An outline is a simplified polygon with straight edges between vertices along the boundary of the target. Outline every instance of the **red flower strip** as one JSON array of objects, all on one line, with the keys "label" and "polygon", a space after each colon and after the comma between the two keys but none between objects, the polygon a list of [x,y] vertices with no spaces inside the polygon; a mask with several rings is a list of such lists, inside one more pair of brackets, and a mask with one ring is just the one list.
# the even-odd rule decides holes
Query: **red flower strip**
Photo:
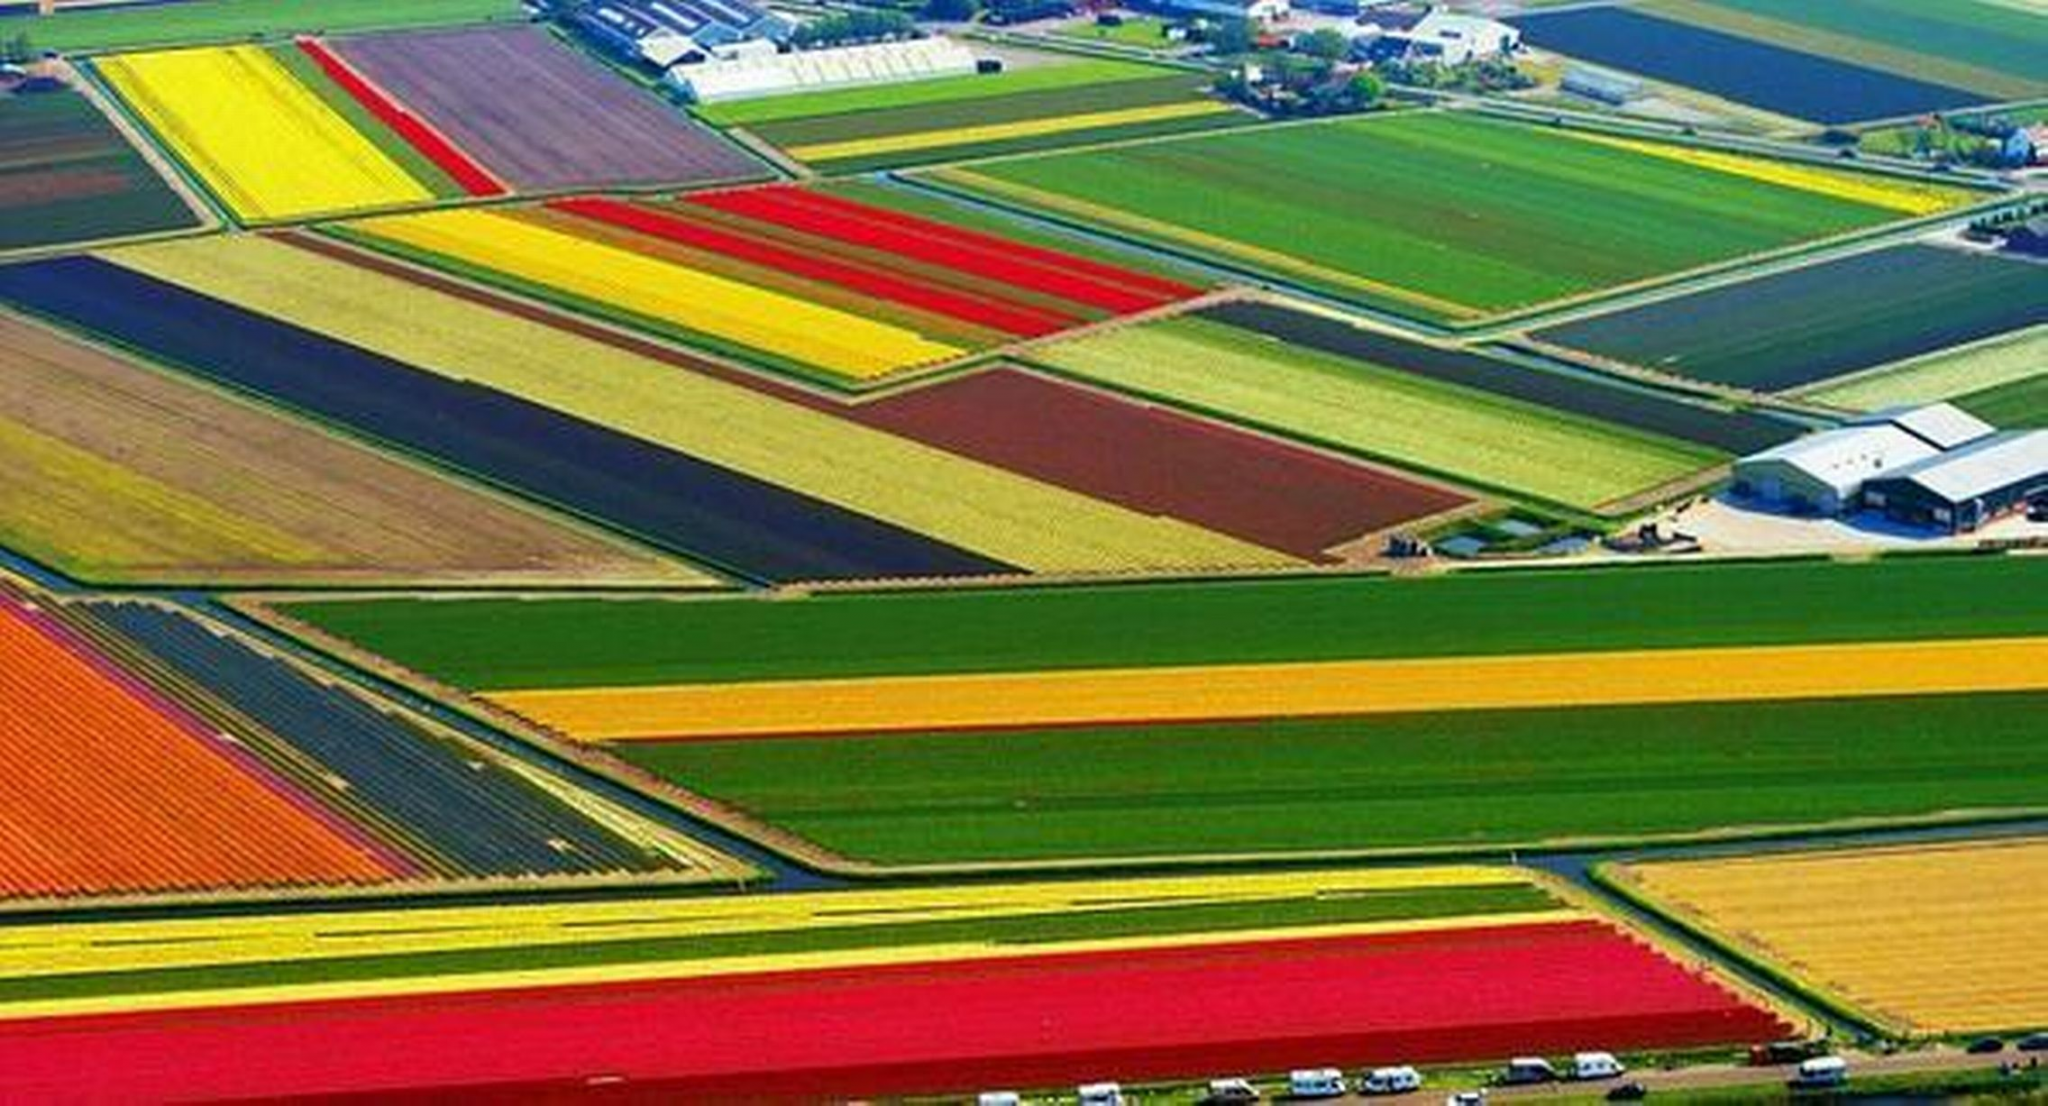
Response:
[{"label": "red flower strip", "polygon": [[489,197],[506,195],[508,191],[498,180],[445,137],[368,82],[342,59],[322,43],[312,38],[299,38],[296,45],[355,100],[453,179],[470,196]]},{"label": "red flower strip", "polygon": [[1082,320],[1047,310],[1003,301],[986,300],[854,264],[806,254],[767,242],[642,207],[607,199],[567,199],[548,202],[549,208],[799,276],[846,288],[882,300],[907,305],[1018,336],[1039,336],[1070,328]]},{"label": "red flower strip", "polygon": [[1115,313],[1146,310],[1198,294],[1197,289],[1039,248],[792,187],[768,187],[701,194],[688,198],[692,203],[845,242],[891,252]]}]

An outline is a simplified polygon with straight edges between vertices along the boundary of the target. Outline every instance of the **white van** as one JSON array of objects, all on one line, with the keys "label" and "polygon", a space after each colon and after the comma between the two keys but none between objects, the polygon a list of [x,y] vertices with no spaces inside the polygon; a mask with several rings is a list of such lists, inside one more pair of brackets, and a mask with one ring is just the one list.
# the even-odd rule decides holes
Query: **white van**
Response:
[{"label": "white van", "polygon": [[1347,1093],[1347,1086],[1341,1071],[1332,1068],[1298,1070],[1291,1072],[1289,1078],[1289,1094],[1296,1099],[1341,1097]]},{"label": "white van", "polygon": [[1511,1060],[1502,1074],[1501,1083],[1508,1085],[1521,1085],[1553,1082],[1559,1077],[1557,1071],[1547,1059],[1539,1057],[1518,1057]]},{"label": "white van", "polygon": [[1610,1052],[1581,1052],[1574,1054],[1570,1076],[1575,1080],[1601,1080],[1619,1077],[1628,1069]]},{"label": "white van", "polygon": [[1843,1086],[1848,1080],[1848,1066],[1846,1060],[1836,1056],[1824,1056],[1802,1061],[1789,1085],[1797,1088],[1821,1088]]},{"label": "white van", "polygon": [[982,1092],[977,1099],[977,1106],[1021,1106],[1022,1099],[1018,1093],[1009,1091]]},{"label": "white van", "polygon": [[1422,1076],[1413,1066],[1404,1066],[1380,1067],[1372,1070],[1365,1077],[1360,1088],[1363,1093],[1371,1095],[1404,1094],[1418,1090],[1422,1087]]},{"label": "white van", "polygon": [[1083,1085],[1076,1089],[1078,1106],[1123,1106],[1124,1100],[1119,1083],[1102,1082]]},{"label": "white van", "polygon": [[1261,1096],[1257,1089],[1249,1080],[1242,1078],[1225,1078],[1211,1080],[1207,1086],[1207,1094],[1203,1101],[1218,1106],[1228,1103],[1250,1103],[1259,1101]]}]

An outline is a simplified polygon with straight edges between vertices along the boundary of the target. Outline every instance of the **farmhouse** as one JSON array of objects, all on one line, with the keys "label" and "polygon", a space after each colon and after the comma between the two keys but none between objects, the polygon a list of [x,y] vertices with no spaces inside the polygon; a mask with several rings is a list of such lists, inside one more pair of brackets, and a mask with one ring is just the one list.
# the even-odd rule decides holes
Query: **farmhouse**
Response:
[{"label": "farmhouse", "polygon": [[1992,434],[1945,453],[1894,469],[1865,483],[1863,503],[1901,521],[1951,532],[1968,532],[2008,514],[2025,509],[2031,501],[2048,495],[2048,429]]},{"label": "farmhouse", "polygon": [[707,103],[822,90],[976,74],[978,61],[971,51],[951,39],[936,37],[906,41],[878,43],[784,53],[769,50],[750,56],[744,55],[673,68],[667,80],[695,101]]},{"label": "farmhouse", "polygon": [[1161,13],[1174,16],[1240,19],[1256,23],[1267,23],[1285,20],[1292,12],[1291,0],[1161,0],[1150,6]]},{"label": "farmhouse", "polygon": [[1866,483],[1993,436],[1995,428],[1946,403],[1874,412],[1838,429],[1815,433],[1739,460],[1734,467],[1734,491],[1773,506],[1804,513],[1838,514],[1856,507]]},{"label": "farmhouse", "polygon": [[1453,66],[1512,52],[1520,47],[1522,33],[1513,26],[1486,18],[1452,13],[1433,8],[1411,27],[1404,30],[1388,30],[1374,40],[1374,57],[1414,61],[1429,61]]},{"label": "farmhouse", "polygon": [[795,29],[791,21],[744,0],[602,0],[576,13],[574,24],[599,45],[620,57],[664,69],[690,59],[708,56],[715,50],[755,39],[776,44],[784,43]]}]

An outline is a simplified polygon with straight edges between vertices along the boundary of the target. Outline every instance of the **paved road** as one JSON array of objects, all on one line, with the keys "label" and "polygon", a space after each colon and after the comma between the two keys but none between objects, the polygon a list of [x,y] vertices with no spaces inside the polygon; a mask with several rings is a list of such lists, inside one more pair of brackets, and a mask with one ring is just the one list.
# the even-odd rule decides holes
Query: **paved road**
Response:
[{"label": "paved road", "polygon": [[[1789,1080],[1797,1066],[1764,1067],[1722,1064],[1693,1066],[1674,1070],[1633,1071],[1623,1078],[1595,1084],[1566,1083],[1512,1088],[1493,1088],[1489,1099],[1535,1099],[1577,1097],[1605,1093],[1603,1089],[1624,1082],[1638,1082],[1651,1091],[1651,1097],[1685,1091],[1778,1084]],[[1859,1078],[1997,1069],[2001,1063],[2016,1060],[2024,1065],[2027,1055],[2010,1051],[1989,1055],[1972,1055],[1955,1048],[1940,1048],[1884,1055],[1871,1055],[1853,1052],[1840,1053],[1849,1061],[1851,1090]],[[1404,1096],[1418,1101],[1426,1095]]]}]

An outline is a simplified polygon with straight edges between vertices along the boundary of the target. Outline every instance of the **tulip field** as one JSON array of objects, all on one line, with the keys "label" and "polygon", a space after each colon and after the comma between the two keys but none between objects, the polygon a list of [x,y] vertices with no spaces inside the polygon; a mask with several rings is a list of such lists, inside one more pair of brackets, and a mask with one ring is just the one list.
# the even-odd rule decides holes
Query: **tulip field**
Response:
[{"label": "tulip field", "polygon": [[2048,1021],[2048,980],[2020,965],[2048,910],[2048,840],[2027,838],[1625,865],[1611,871],[1610,877],[1649,903],[1864,1017],[1897,1031],[1921,1036],[2034,1028]]},{"label": "tulip field", "polygon": [[[91,1094],[119,1098],[140,1080],[196,1097],[441,1088],[542,1095],[598,1070],[669,1096],[765,1098],[956,1092],[994,1085],[1056,1081],[1077,1070],[1112,1070],[1133,1078],[1173,1075],[1210,1063],[1257,1071],[1302,1055],[1482,1060],[1526,1047],[1688,1048],[1786,1033],[1784,1016],[1561,901],[1511,870],[1453,866],[1380,873],[1317,872],[864,891],[630,907],[600,904],[234,920],[188,945],[189,923],[149,923],[131,951],[87,952],[106,932],[77,926],[25,931],[0,967],[0,1047],[9,1086],[29,1092],[86,1071]],[[352,951],[367,942],[392,975],[364,976]]]}]

